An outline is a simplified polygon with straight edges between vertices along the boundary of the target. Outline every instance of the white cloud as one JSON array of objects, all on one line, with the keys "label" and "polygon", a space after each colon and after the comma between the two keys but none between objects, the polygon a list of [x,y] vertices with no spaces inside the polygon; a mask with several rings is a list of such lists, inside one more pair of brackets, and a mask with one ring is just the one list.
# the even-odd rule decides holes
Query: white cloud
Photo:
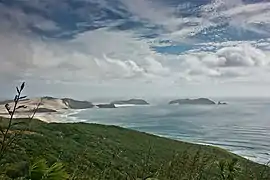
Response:
[{"label": "white cloud", "polygon": [[12,35],[12,38],[5,36],[1,36],[0,47],[1,75],[11,74],[15,72],[19,73],[22,77],[33,79],[37,77],[41,79],[65,81],[75,81],[83,83],[91,79],[102,80],[106,80],[131,78],[140,80],[164,75],[170,72],[158,59],[163,58],[157,54],[142,40],[138,40],[130,33],[110,31],[105,29],[98,30],[83,34],[73,40],[65,42],[45,41],[34,38],[30,39],[25,37]]},{"label": "white cloud", "polygon": [[[1,67],[0,75],[11,81],[24,79],[33,83],[44,82],[47,86],[58,85],[78,87],[85,86],[90,82],[89,87],[103,87],[103,84],[110,84],[110,88],[122,87],[126,85],[131,87],[131,84],[135,83],[144,88],[150,89],[149,85],[161,90],[167,87],[173,88],[179,84],[196,84],[208,82],[214,79],[221,81],[243,77],[249,78],[252,74],[258,73],[253,69],[268,67],[268,52],[256,48],[250,45],[244,44],[228,47],[224,47],[215,52],[188,52],[182,55],[159,54],[150,48],[149,44],[144,40],[135,38],[131,32],[110,31],[106,28],[82,34],[73,40],[64,42],[58,41],[44,41],[34,38],[30,39],[22,36],[1,36],[0,46],[1,62]],[[12,74],[16,71],[18,75]]]},{"label": "white cloud", "polygon": [[[270,3],[268,2],[263,2],[259,3],[251,4],[246,4],[240,3],[236,6],[230,8],[226,10],[221,12],[222,15],[225,16],[229,17],[239,15],[245,15],[249,17],[255,15],[262,13],[265,13],[265,11],[267,12],[270,8]],[[262,20],[264,20],[263,18]]]},{"label": "white cloud", "polygon": [[220,60],[224,62],[223,66],[264,66],[269,64],[269,62],[268,58],[264,52],[259,49],[257,49],[253,47],[248,44],[244,44],[239,46],[233,47],[226,47],[218,51],[217,54]]},{"label": "white cloud", "polygon": [[175,23],[176,18],[174,17],[173,16],[173,9],[163,6],[157,2],[148,1],[144,0],[135,0],[137,1],[131,0],[121,0],[122,3],[127,7],[129,11],[135,15],[135,17],[149,21],[149,22],[157,25],[161,25],[169,29],[173,28],[174,30],[176,24]]},{"label": "white cloud", "polygon": [[[59,27],[54,23],[38,17],[27,19],[25,14],[21,15],[22,11],[17,11],[18,19],[22,24],[15,24],[5,21],[1,24],[0,45],[0,82],[10,82],[25,79],[34,86],[42,82],[60,89],[60,86],[73,88],[73,93],[80,92],[84,89],[86,95],[91,87],[100,93],[104,93],[104,88],[115,94],[122,89],[122,93],[139,93],[139,91],[149,94],[168,91],[167,93],[177,91],[179,87],[197,84],[201,85],[214,82],[249,81],[254,82],[265,76],[270,78],[269,63],[270,54],[266,49],[260,49],[259,45],[265,47],[269,46],[269,41],[233,41],[221,43],[214,42],[197,44],[203,46],[195,51],[187,51],[181,55],[161,54],[152,49],[149,40],[138,38],[136,31],[114,31],[104,28],[79,34],[74,39],[63,41],[41,39],[31,36],[25,36],[26,24],[32,23],[44,30],[54,30]],[[168,33],[161,34],[155,42],[162,38],[171,40],[166,42],[166,46],[180,39],[186,43],[195,44],[194,42],[188,42],[187,38],[194,35],[206,28],[218,25],[207,18],[211,14],[201,17],[181,18],[173,16],[173,9],[169,8],[164,9],[158,4],[148,1],[138,0],[140,1],[125,1],[126,6],[138,17],[157,25],[164,26]],[[240,2],[223,5],[217,5],[216,8],[219,12],[223,12],[223,16],[232,17],[245,13],[249,14],[259,7],[251,7]],[[258,15],[252,14],[253,22],[264,13]],[[61,91],[68,91],[63,87]],[[210,50],[206,52],[203,48]]]},{"label": "white cloud", "polygon": [[220,49],[215,52],[203,52],[205,51],[198,52],[194,52],[186,53],[177,57],[182,60],[181,66],[185,68],[185,72],[187,75],[200,77],[202,79],[209,78],[221,78],[225,80],[226,78],[230,79],[233,78],[244,77],[249,78],[250,75],[255,75],[259,72],[256,70],[262,70],[264,73],[269,66],[269,62],[270,52],[264,51],[254,47],[249,44],[244,43],[235,46],[225,47]]},{"label": "white cloud", "polygon": [[224,23],[228,22],[231,26],[237,29],[241,32],[247,30],[255,32],[259,34],[269,35],[269,31],[266,29],[259,28],[254,25],[259,24],[269,24],[269,20],[270,2],[263,2],[251,4],[246,4],[241,0],[234,1],[230,0],[215,0],[214,2],[202,7],[201,9],[203,17],[216,22],[216,24]]},{"label": "white cloud", "polygon": [[246,4],[241,0],[215,0],[208,4],[200,7],[199,14],[198,16],[181,17],[179,16],[182,10],[181,8],[166,6],[158,1],[150,1],[140,0],[136,1],[126,0],[128,1],[122,0],[122,2],[137,18],[145,20],[149,23],[155,25],[162,26],[166,31],[158,36],[159,41],[167,40],[171,42],[169,44],[180,42],[184,42],[187,43],[188,39],[192,38],[199,33],[206,31],[206,33],[208,28],[214,28],[220,25],[228,23],[232,27],[238,30],[240,34],[246,30],[255,32],[255,33],[263,35],[269,35],[269,30],[257,27],[256,24],[269,24],[269,14],[270,10],[268,2],[264,2],[253,4]]},{"label": "white cloud", "polygon": [[25,32],[25,33],[29,32],[29,26],[35,27],[45,31],[50,30],[59,30],[59,27],[55,22],[45,18],[36,14],[25,14],[21,9],[14,7],[7,7],[0,4],[0,19],[1,23],[0,30],[1,32],[20,31],[21,33]]},{"label": "white cloud", "polygon": [[180,8],[167,6],[160,2],[156,1],[139,0],[135,1],[131,0],[120,0],[137,19],[148,21],[147,23],[163,27],[167,31],[163,34],[160,34],[160,40],[167,39],[173,41],[182,41],[186,38],[193,36],[204,29],[215,25],[215,23],[210,22],[207,18],[195,17],[196,16],[190,17],[179,17],[178,12]]},{"label": "white cloud", "polygon": [[206,65],[210,67],[234,67],[243,66],[241,67],[248,66],[267,66],[269,63],[269,52],[264,52],[261,50],[252,46],[249,44],[240,44],[236,46],[232,46],[224,47],[220,49],[215,52],[197,52],[188,54],[187,58],[191,58],[188,56],[191,56],[202,62]]},{"label": "white cloud", "polygon": [[[160,35],[161,40],[170,40],[173,42],[185,42],[185,40],[195,36],[199,33],[205,31],[209,28],[215,28],[223,24],[229,24],[229,26],[235,28],[240,34],[245,31],[251,31],[263,35],[270,35],[270,33],[267,28],[261,28],[255,25],[260,24],[269,25],[270,2],[262,2],[254,4],[246,4],[241,0],[215,0],[210,3],[206,5],[200,7],[199,17],[192,16],[186,17],[176,17],[173,12],[172,8],[165,13],[156,8],[155,14],[149,16],[151,17],[153,16],[158,18],[162,16],[166,23],[161,24],[168,30],[168,33]],[[138,12],[143,14],[139,7],[138,8]],[[151,21],[154,23],[156,21]],[[178,13],[181,14],[181,12]]]}]

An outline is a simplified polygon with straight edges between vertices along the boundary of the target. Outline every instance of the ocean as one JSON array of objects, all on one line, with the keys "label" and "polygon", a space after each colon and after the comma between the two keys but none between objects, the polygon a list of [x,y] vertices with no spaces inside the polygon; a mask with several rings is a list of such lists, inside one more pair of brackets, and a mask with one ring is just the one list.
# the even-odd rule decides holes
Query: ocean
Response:
[{"label": "ocean", "polygon": [[115,125],[136,130],[174,139],[184,141],[201,144],[206,144],[221,147],[256,162],[263,163],[270,161],[270,99],[253,99],[227,99],[228,105],[168,105],[165,103],[158,103],[148,106],[133,106],[121,107],[114,109],[89,109],[70,114],[67,119],[68,122],[79,122],[96,123],[110,125]]}]

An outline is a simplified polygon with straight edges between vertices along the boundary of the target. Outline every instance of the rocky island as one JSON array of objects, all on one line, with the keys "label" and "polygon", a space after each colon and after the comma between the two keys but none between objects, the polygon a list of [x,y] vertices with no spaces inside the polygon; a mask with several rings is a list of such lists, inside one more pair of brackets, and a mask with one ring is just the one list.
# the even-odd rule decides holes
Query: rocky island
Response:
[{"label": "rocky island", "polygon": [[196,99],[180,99],[174,100],[169,102],[169,104],[173,104],[186,105],[212,105],[216,104],[215,102],[209,99],[205,98],[200,98]]},{"label": "rocky island", "polygon": [[115,101],[111,102],[111,104],[115,104],[122,105],[126,104],[131,105],[148,105],[150,104],[146,101],[142,99],[131,99],[129,100],[125,100]]},{"label": "rocky island", "polygon": [[115,108],[117,107],[113,104],[111,103],[109,104],[101,104],[95,105],[99,108]]},{"label": "rocky island", "polygon": [[219,101],[218,104],[219,105],[228,105],[226,104],[228,103],[224,102]]},{"label": "rocky island", "polygon": [[67,107],[69,107],[71,109],[84,109],[93,108],[94,106],[91,102],[85,101],[80,101],[68,98],[64,98],[63,100],[62,98],[63,103],[67,105]]},{"label": "rocky island", "polygon": [[[55,121],[55,115],[63,114],[64,113],[69,112],[69,110],[74,110],[94,108],[94,107],[101,108],[117,108],[116,104],[117,105],[146,105],[150,104],[146,101],[142,99],[134,99],[115,101],[110,103],[98,104],[93,104],[92,102],[86,101],[82,101],[69,98],[57,98],[48,96],[44,96],[42,97],[34,98],[21,100],[18,105],[19,106],[24,106],[24,108],[21,108],[17,110],[16,118],[25,118],[29,117],[30,114],[35,112],[36,113],[36,117],[42,120],[42,121],[49,122]],[[14,106],[14,104],[13,100],[6,100],[1,102],[0,103],[0,116],[7,117],[8,117],[8,114],[5,107],[5,104],[9,104],[10,108]]]}]

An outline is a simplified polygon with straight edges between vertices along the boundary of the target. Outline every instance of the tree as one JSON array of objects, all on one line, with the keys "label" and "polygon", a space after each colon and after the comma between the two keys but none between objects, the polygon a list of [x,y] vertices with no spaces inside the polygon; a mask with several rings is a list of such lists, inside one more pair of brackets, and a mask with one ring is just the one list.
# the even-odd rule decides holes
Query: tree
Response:
[{"label": "tree", "polygon": [[43,159],[41,159],[33,164],[30,169],[29,174],[29,179],[34,180],[66,180],[68,177],[68,175],[64,169],[64,167],[62,163],[58,162],[55,163],[49,167],[47,164],[47,161]]}]

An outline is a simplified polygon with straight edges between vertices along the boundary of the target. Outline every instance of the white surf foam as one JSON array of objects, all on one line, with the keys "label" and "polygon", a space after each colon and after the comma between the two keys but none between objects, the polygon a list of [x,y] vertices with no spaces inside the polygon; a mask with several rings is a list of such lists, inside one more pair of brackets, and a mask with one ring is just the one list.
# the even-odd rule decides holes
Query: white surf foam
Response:
[{"label": "white surf foam", "polygon": [[[132,107],[141,106],[145,106],[147,105],[143,105],[131,104],[114,104],[116,108],[117,107]],[[148,104],[148,106],[149,106],[149,105]]]}]

